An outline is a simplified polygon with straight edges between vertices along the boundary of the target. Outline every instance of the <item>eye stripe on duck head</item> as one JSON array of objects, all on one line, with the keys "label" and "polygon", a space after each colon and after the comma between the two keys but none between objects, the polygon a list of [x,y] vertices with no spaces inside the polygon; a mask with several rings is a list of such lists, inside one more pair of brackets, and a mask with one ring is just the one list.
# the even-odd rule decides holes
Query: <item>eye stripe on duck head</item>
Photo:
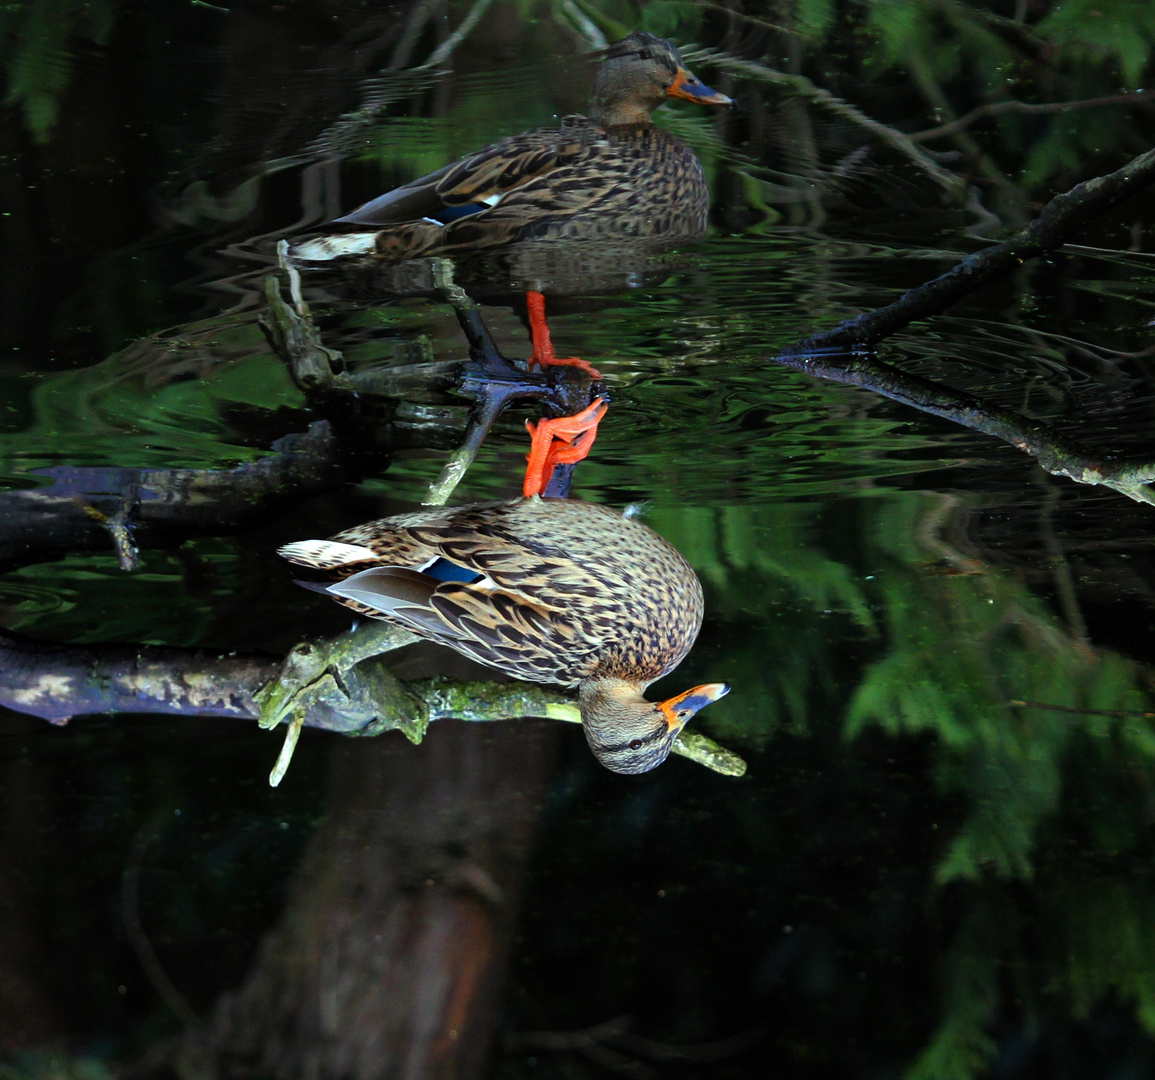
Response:
[{"label": "eye stripe on duck head", "polygon": [[664,728],[655,726],[653,730],[643,735],[618,743],[613,744],[597,743],[597,749],[608,754],[615,754],[627,751],[637,751],[654,744],[662,742],[667,737],[668,733]]}]

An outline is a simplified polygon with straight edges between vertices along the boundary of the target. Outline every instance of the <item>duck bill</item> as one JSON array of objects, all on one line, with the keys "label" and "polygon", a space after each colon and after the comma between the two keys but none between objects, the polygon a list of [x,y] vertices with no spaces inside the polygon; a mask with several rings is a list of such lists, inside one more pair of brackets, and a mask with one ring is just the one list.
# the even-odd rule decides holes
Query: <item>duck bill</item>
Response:
[{"label": "duck bill", "polygon": [[679,732],[693,715],[702,708],[726,695],[731,690],[728,683],[716,683],[697,686],[663,702],[658,705],[669,730],[675,733]]},{"label": "duck bill", "polygon": [[702,83],[694,76],[684,68],[679,68],[672,85],[667,89],[667,95],[705,105],[733,106],[733,102],[731,98],[712,89]]}]

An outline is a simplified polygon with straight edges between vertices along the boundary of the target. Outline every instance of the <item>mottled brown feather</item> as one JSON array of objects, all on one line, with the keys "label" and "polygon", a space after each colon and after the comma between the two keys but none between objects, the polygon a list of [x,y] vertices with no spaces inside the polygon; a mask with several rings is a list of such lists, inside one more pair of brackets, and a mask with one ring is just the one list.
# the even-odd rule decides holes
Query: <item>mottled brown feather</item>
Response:
[{"label": "mottled brown feather", "polygon": [[[409,513],[355,527],[332,537],[334,542],[372,549],[382,566],[416,569],[439,557],[488,576],[484,583],[437,582],[426,605],[405,605],[385,616],[345,597],[334,598],[357,611],[392,621],[518,678],[572,687],[591,677],[619,678],[644,687],[677,666],[694,641],[702,620],[702,592],[695,574],[679,553],[645,525],[604,506],[584,502],[535,498]],[[292,561],[309,566],[306,560],[286,554]]]}]

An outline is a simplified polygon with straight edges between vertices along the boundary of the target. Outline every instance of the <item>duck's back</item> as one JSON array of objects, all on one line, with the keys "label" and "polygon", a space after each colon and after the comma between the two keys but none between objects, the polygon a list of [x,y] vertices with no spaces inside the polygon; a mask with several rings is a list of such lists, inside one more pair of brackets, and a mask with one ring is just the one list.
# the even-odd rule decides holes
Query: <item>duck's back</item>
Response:
[{"label": "duck's back", "polygon": [[[545,616],[540,637],[502,659],[469,651],[479,659],[523,678],[572,686],[594,674],[622,677],[645,684],[672,670],[689,650],[700,628],[703,609],[702,589],[692,569],[674,548],[645,525],[605,506],[575,501],[530,499],[410,513],[345,531],[333,540],[371,548],[384,564],[418,568],[436,556],[484,574],[491,585],[447,583],[438,587],[438,609],[447,612],[446,626],[455,622],[454,604],[472,620],[479,605],[494,603],[482,590],[505,592],[528,601]],[[459,649],[460,644],[426,633]]]}]

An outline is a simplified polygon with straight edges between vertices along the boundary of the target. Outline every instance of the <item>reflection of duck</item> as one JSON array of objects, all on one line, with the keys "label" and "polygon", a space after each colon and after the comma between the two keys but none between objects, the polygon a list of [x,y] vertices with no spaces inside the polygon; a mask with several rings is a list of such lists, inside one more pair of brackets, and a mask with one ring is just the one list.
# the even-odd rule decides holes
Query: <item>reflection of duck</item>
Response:
[{"label": "reflection of duck", "polygon": [[[705,86],[686,69],[672,43],[639,30],[610,46],[595,76],[588,116],[566,116],[559,128],[538,129],[507,138],[372,200],[334,223],[355,230],[302,240],[291,248],[296,259],[319,261],[373,253],[392,264],[435,253],[475,259],[465,277],[470,285],[499,267],[488,263],[488,254],[499,250],[508,262],[497,274],[508,285],[525,292],[534,349],[530,364],[572,363],[598,374],[577,358],[560,361],[554,356],[544,320],[542,292],[584,293],[638,280],[654,250],[705,234],[709,194],[701,165],[691,149],[650,122],[650,113],[671,96],[709,105],[730,105],[731,99]],[[408,293],[406,269],[384,276],[397,292]],[[560,259],[541,259],[535,251],[543,241],[564,252]]]},{"label": "reflection of duck", "polygon": [[338,224],[378,228],[303,241],[292,249],[299,259],[318,259],[372,252],[392,260],[436,253],[468,253],[508,245],[523,240],[661,238],[673,242],[702,235],[707,225],[708,193],[702,167],[691,149],[650,122],[650,113],[671,96],[709,105],[729,105],[731,99],[704,86],[686,69],[672,43],[638,30],[609,48],[595,76],[588,116],[568,116],[559,128],[538,129],[505,139],[383,195],[338,220]]},{"label": "reflection of duck", "polygon": [[702,589],[692,569],[675,549],[646,526],[606,507],[577,501],[533,498],[411,512],[353,528],[326,540],[294,542],[279,550],[289,561],[339,578],[322,590],[360,613],[393,622],[516,678],[577,689],[585,734],[598,760],[617,773],[642,773],[663,762],[677,734],[696,711],[729,691],[725,684],[701,685],[657,704],[644,700],[643,690],[678,665],[697,636],[703,613]]}]

